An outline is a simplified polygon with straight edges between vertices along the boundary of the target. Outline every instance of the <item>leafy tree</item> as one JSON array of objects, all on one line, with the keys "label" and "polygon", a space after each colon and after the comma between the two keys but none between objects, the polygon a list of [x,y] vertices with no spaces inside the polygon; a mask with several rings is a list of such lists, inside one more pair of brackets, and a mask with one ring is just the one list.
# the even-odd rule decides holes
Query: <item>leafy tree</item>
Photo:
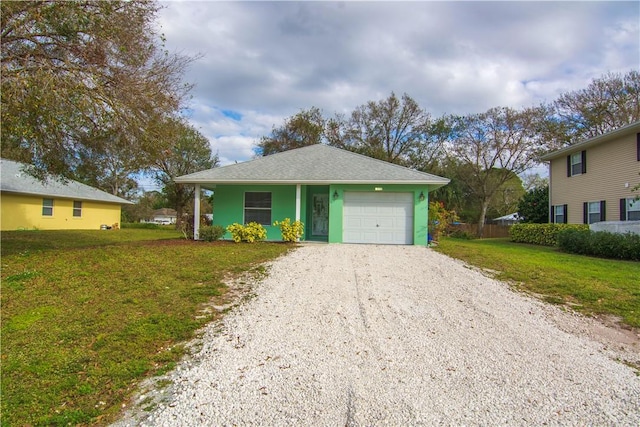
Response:
[{"label": "leafy tree", "polygon": [[348,119],[340,115],[329,121],[327,125],[327,138],[330,145],[346,149],[378,159],[399,164],[406,164],[411,153],[419,145],[425,129],[429,124],[429,117],[409,95],[404,94],[400,100],[393,92],[387,99],[377,102],[371,101],[364,105],[357,107]]},{"label": "leafy tree", "polygon": [[537,132],[541,110],[532,108],[519,111],[509,108],[493,108],[484,113],[457,118],[455,126],[455,137],[451,142],[449,154],[463,164],[466,170],[459,178],[479,201],[480,213],[478,220],[478,236],[482,236],[486,214],[492,200],[507,181],[514,176],[531,168],[537,161],[541,145],[540,136]]},{"label": "leafy tree", "polygon": [[177,213],[177,223],[175,227],[179,228],[185,208],[194,198],[194,188],[181,184],[175,183],[174,178],[183,175],[215,167],[218,163],[218,157],[213,155],[209,142],[203,135],[191,126],[180,120],[172,120],[166,123],[166,133],[172,144],[170,148],[166,149],[156,161],[154,167],[154,179],[163,186],[163,193],[167,200],[169,206],[175,209]]},{"label": "leafy tree", "polygon": [[324,133],[325,121],[320,110],[315,107],[313,107],[308,110],[303,110],[297,114],[285,120],[285,123],[279,128],[274,127],[270,135],[262,137],[257,147],[260,154],[264,156],[307,146],[321,143]]},{"label": "leafy tree", "polygon": [[135,205],[124,205],[122,208],[122,222],[130,222],[128,223],[139,222],[142,220],[152,220],[154,210],[162,208],[165,202],[162,194],[156,191],[150,191],[143,194],[135,199]]},{"label": "leafy tree", "polygon": [[[96,146],[94,135],[116,135],[127,143],[133,151],[149,154],[147,160],[163,148],[156,143],[161,139],[162,122],[177,113],[190,87],[181,83],[181,78],[192,58],[166,53],[158,44],[160,40],[153,27],[159,6],[155,2],[142,0],[118,1],[46,1],[4,1],[0,3],[1,21],[1,145],[3,156],[34,165],[42,177],[45,171],[73,178],[79,152],[114,153],[116,148],[104,150]],[[109,145],[111,139],[100,143]]]},{"label": "leafy tree", "polygon": [[[519,200],[527,193],[525,192],[521,178],[512,172],[510,179],[509,177],[497,190],[491,200],[488,207],[487,214],[488,218],[495,218],[517,212]],[[494,169],[494,173],[499,173],[502,171]]]},{"label": "leafy tree", "polygon": [[558,148],[563,145],[578,142],[582,140],[594,137],[640,120],[640,71],[632,70],[625,74],[609,73],[592,81],[587,88],[562,94],[553,104],[549,112],[551,114],[546,123],[551,136],[558,141]]},{"label": "leafy tree", "polygon": [[75,161],[76,166],[73,172],[74,179],[126,199],[134,198],[138,190],[138,185],[135,174],[140,171],[142,162],[140,153],[133,150],[124,138],[119,138],[119,135],[95,135],[91,144],[81,145],[78,149]]},{"label": "leafy tree", "polygon": [[523,223],[547,223],[549,219],[549,186],[547,185],[531,188],[520,200],[518,204],[518,215]]}]

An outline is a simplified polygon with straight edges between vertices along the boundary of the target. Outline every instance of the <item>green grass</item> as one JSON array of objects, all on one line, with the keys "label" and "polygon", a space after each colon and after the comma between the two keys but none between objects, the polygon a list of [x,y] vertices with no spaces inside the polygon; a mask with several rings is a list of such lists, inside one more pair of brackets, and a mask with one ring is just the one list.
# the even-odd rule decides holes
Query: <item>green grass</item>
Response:
[{"label": "green grass", "polygon": [[572,308],[588,315],[601,314],[613,315],[619,317],[623,324],[636,328],[640,327],[640,262],[610,260],[563,253],[555,248],[515,243],[505,239],[462,240],[448,238],[441,241],[436,250],[447,255],[457,258],[478,267],[497,271],[496,278],[514,283],[517,287],[538,295],[548,302],[563,304],[570,304]]},{"label": "green grass", "polygon": [[213,319],[214,314],[202,317],[203,302],[224,298],[225,288],[222,281],[227,274],[263,269],[258,264],[285,253],[291,246],[273,243],[247,244],[194,242],[176,238],[181,234],[171,230],[132,230],[105,231],[31,231],[2,233],[2,314],[1,323],[2,343],[1,414],[2,426],[25,425],[103,425],[112,421],[141,378],[169,371],[185,352],[181,343],[193,337],[196,330]]}]

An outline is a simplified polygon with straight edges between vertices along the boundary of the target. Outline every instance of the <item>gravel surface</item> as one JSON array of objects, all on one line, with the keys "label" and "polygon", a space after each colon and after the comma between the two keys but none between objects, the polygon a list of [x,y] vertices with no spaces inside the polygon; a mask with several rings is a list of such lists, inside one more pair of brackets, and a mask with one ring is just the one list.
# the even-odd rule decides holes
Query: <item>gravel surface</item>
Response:
[{"label": "gravel surface", "polygon": [[[610,348],[586,336],[569,333],[572,322],[583,322],[574,315],[566,314],[564,331],[556,325],[560,311],[509,289],[506,284],[424,247],[307,244],[270,264],[268,277],[252,289],[256,296],[233,310],[222,322],[207,327],[196,351],[169,376],[172,386],[149,391],[138,397],[137,411],[130,411],[117,426],[288,425],[334,426],[409,425],[640,425],[640,379],[633,368],[615,360]],[[145,404],[154,408],[141,409]]]}]

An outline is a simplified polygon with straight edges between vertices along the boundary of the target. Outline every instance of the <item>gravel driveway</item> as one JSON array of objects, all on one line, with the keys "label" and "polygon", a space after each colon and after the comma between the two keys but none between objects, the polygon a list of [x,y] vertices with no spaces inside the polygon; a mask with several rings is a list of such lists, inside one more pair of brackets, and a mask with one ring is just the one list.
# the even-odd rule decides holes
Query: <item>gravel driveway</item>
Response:
[{"label": "gravel driveway", "polygon": [[509,290],[508,286],[422,246],[305,245],[271,264],[268,277],[253,289],[257,296],[229,313],[222,324],[211,324],[204,333],[199,350],[170,374],[173,386],[138,397],[140,402],[163,393],[161,402],[151,411],[128,416],[116,425],[179,426],[225,425],[314,426],[439,425],[640,425],[640,378],[633,369],[615,360],[604,345],[588,338],[562,331],[551,317],[564,316],[559,310]]}]

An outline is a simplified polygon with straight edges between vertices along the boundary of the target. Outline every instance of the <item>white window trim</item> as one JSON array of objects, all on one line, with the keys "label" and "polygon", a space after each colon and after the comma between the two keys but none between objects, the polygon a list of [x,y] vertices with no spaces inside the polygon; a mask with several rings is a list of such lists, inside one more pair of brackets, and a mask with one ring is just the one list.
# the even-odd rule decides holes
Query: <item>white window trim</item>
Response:
[{"label": "white window trim", "polygon": [[[600,208],[601,206],[601,202],[599,201],[595,201],[591,202],[588,202],[587,205],[588,206],[587,213],[588,224],[592,224],[596,222],[600,222],[601,214]],[[592,222],[591,219],[591,215],[594,214],[598,214],[598,218],[597,220]],[[596,206],[597,207],[597,211],[593,210],[592,212],[592,206]]]},{"label": "white window trim", "polygon": [[[53,217],[54,213],[54,199],[50,198],[43,198],[42,201],[42,216],[45,217]],[[51,214],[50,215],[46,215],[44,212],[45,207],[46,208],[48,208],[51,210]],[[47,201],[50,200],[51,202],[51,204],[49,205],[45,205],[45,201]]]},{"label": "white window trim", "polygon": [[[72,213],[72,217],[75,218],[82,218],[82,209],[83,211],[82,201],[74,200],[73,202]],[[80,203],[80,207],[78,208],[75,207],[76,203]],[[81,214],[79,215],[75,215],[76,211],[77,211]]]},{"label": "white window trim", "polygon": [[632,212],[640,212],[640,200],[636,200],[635,198],[627,198],[626,200],[627,204],[626,209],[626,221],[630,221],[629,217],[629,213]]},{"label": "white window trim", "polygon": [[[583,174],[582,173],[583,168],[582,165],[582,152],[578,152],[571,155],[571,176],[575,176]],[[576,173],[574,173],[574,166],[578,166],[576,165],[580,165],[579,171]],[[576,157],[578,160],[577,162],[573,162]]]},{"label": "white window trim", "polygon": [[[564,205],[554,205],[554,223],[564,223]],[[562,222],[558,221],[558,217],[562,217],[563,220],[561,221]],[[558,210],[560,210],[560,213],[558,213]]]}]

